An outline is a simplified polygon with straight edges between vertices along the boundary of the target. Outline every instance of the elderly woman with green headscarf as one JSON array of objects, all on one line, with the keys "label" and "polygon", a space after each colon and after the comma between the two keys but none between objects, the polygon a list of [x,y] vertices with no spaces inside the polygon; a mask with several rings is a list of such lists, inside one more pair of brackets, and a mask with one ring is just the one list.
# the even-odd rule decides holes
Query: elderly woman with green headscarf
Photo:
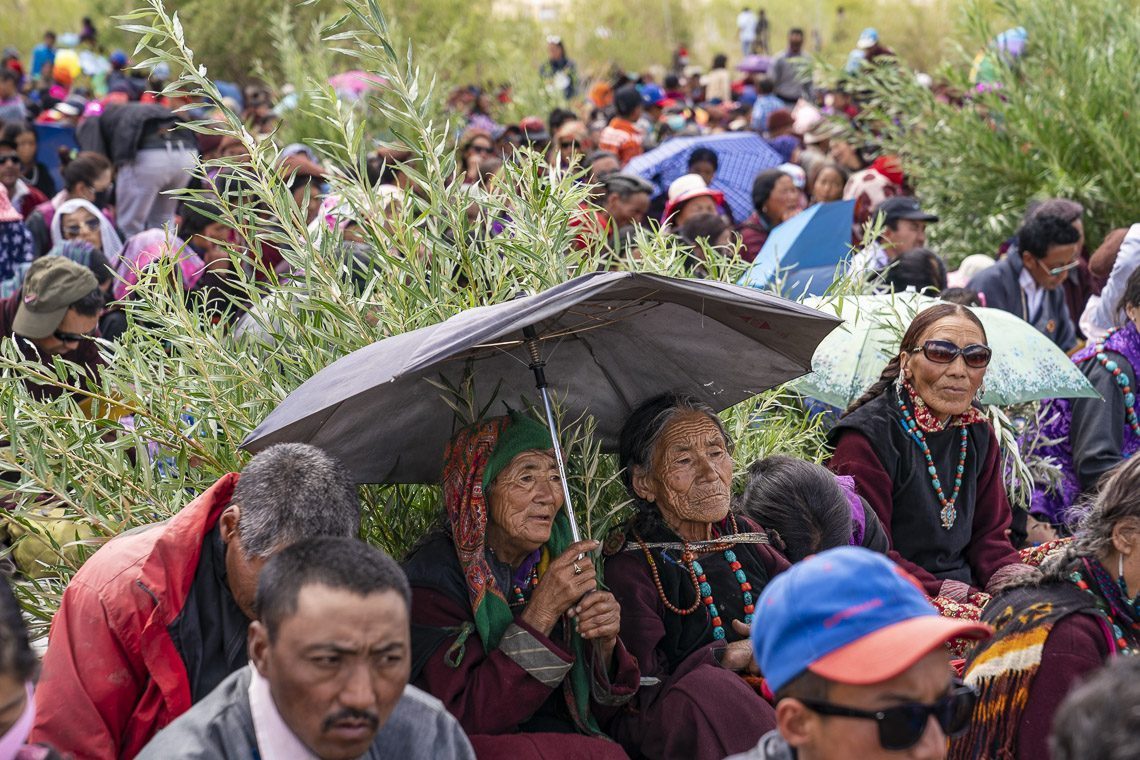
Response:
[{"label": "elderly woman with green headscarf", "polygon": [[620,608],[610,592],[599,589],[590,553],[598,547],[597,541],[572,542],[550,430],[525,415],[514,413],[465,427],[448,444],[442,478],[446,525],[427,536],[411,553],[404,566],[413,590],[412,620],[413,656],[411,682],[442,700],[467,731],[480,757],[623,758],[625,753],[601,733],[608,720],[636,692],[639,682],[638,664],[619,641]]}]

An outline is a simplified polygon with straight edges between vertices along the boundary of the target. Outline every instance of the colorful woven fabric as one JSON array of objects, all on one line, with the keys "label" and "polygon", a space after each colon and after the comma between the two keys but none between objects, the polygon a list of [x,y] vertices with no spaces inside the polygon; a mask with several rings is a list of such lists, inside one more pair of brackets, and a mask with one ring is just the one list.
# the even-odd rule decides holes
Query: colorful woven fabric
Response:
[{"label": "colorful woven fabric", "polygon": [[[515,619],[503,590],[498,587],[487,557],[486,534],[490,518],[488,496],[483,484],[485,470],[505,429],[511,424],[511,418],[503,415],[464,428],[454,435],[447,448],[442,476],[443,500],[461,568],[468,588],[476,630],[488,651],[498,646],[505,630]],[[567,705],[580,732],[599,735],[600,730],[589,709],[591,691],[588,654],[583,641],[572,624],[567,622],[563,627],[567,634],[567,643],[575,658],[574,664],[563,684]],[[561,555],[572,542],[568,518],[564,509],[556,516],[549,540],[542,550],[542,559],[537,567],[539,584],[550,560]]]},{"label": "colorful woven fabric", "polygon": [[931,433],[938,432],[948,427],[963,427],[988,420],[982,412],[972,405],[962,414],[953,416],[946,424],[942,423],[933,413],[908,381],[902,381],[908,393],[916,422],[924,433]]}]

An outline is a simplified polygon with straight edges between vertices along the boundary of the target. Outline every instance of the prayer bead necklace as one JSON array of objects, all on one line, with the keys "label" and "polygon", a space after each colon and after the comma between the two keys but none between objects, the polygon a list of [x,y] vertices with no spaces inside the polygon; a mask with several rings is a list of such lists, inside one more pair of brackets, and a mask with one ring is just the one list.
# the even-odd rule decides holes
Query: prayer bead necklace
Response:
[{"label": "prayer bead necklace", "polygon": [[[686,616],[695,612],[703,603],[707,610],[713,626],[713,637],[717,640],[725,640],[726,632],[712,593],[711,585],[701,564],[688,547],[683,551],[681,559],[688,572],[693,583],[696,596],[692,605],[686,609],[678,608],[669,601],[662,584],[657,566],[648,547],[635,531],[635,537],[643,551],[650,569],[659,597],[668,611],[680,616]],[[754,616],[754,605],[751,585],[748,581],[741,564],[732,550],[732,543],[713,548],[721,551],[740,586],[745,614],[744,623],[751,626]],[[733,534],[738,533],[735,517],[730,515]]]},{"label": "prayer bead necklace", "polygon": [[1130,386],[1131,380],[1127,374],[1123,372],[1116,361],[1109,359],[1106,353],[1106,343],[1111,336],[1118,331],[1118,328],[1113,328],[1106,334],[1104,339],[1096,344],[1096,351],[1095,358],[1114,378],[1124,396],[1125,410],[1125,420],[1135,435],[1140,436],[1140,419],[1137,414],[1135,406],[1136,398]]},{"label": "prayer bead necklace", "polygon": [[531,570],[526,579],[522,585],[516,584],[513,588],[513,600],[509,602],[509,606],[514,607],[524,606],[527,602],[523,587],[526,587],[532,590],[538,585],[538,578],[537,565],[531,568]]},{"label": "prayer bead necklace", "polygon": [[904,418],[903,426],[907,433],[916,443],[922,451],[927,464],[927,469],[937,496],[941,505],[940,518],[942,526],[949,531],[957,520],[956,502],[961,487],[968,447],[968,426],[961,426],[961,450],[955,474],[955,484],[949,500],[946,498],[928,445],[923,432],[900,396],[898,400],[898,406]]}]

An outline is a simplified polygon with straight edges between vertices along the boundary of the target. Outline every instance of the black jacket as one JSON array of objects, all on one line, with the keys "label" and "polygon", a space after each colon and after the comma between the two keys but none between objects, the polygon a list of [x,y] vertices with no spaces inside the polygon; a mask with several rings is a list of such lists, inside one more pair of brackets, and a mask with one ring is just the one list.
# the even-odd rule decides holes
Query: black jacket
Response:
[{"label": "black jacket", "polygon": [[81,123],[77,131],[77,137],[81,150],[95,151],[108,157],[116,167],[133,161],[145,136],[152,134],[160,128],[173,126],[180,122],[170,110],[160,105],[129,102],[108,107],[102,115],[90,118]]},{"label": "black jacket", "polygon": [[1045,292],[1038,314],[1030,314],[1027,299],[1021,288],[1019,280],[1024,265],[1019,254],[1012,253],[1007,255],[995,265],[975,275],[969,283],[969,288],[985,295],[985,306],[1004,310],[1017,316],[1030,323],[1066,352],[1071,350],[1077,343],[1076,329],[1067,304],[1064,287]]}]

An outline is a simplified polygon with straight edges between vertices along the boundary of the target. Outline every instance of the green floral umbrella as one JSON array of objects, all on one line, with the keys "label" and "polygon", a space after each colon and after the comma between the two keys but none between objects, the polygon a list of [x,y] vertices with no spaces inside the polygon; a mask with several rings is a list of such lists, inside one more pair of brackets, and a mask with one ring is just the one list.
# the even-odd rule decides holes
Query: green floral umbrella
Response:
[{"label": "green floral umbrella", "polygon": [[[897,354],[902,336],[917,312],[941,302],[932,298],[912,293],[898,294],[811,298],[804,299],[805,305],[839,316],[845,321],[818,345],[812,360],[813,372],[792,385],[799,392],[839,408],[844,409],[876,381],[889,360]],[[1028,323],[1004,311],[987,308],[972,308],[985,327],[993,358],[986,374],[983,403],[1003,406],[1050,398],[1100,398],[1097,392],[1064,352]]]}]

